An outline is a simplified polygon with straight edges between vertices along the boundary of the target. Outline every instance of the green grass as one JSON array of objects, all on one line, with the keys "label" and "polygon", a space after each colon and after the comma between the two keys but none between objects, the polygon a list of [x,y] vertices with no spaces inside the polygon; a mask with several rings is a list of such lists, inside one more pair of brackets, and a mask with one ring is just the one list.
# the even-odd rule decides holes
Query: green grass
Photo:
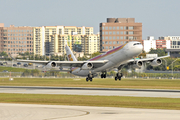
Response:
[{"label": "green grass", "polygon": [[27,69],[21,68],[10,67],[0,66],[0,72],[3,72],[1,71],[6,70],[10,72],[23,72]]},{"label": "green grass", "polygon": [[33,104],[41,104],[60,105],[69,105],[88,106],[95,106],[114,107],[119,107],[136,108],[140,108],[159,109],[169,109],[180,110],[180,99],[178,98],[158,98],[138,97],[129,97],[111,96],[112,97],[106,96],[93,96],[73,95],[56,95],[36,94],[9,94],[1,93],[0,96],[0,103],[14,103]]},{"label": "green grass", "polygon": [[108,79],[110,78],[103,79],[97,78],[93,79],[93,82],[87,82],[86,83],[85,78],[78,79],[76,78],[58,78],[60,79],[54,78],[14,78],[14,80],[13,81],[9,81],[9,78],[0,78],[0,86],[46,86],[65,87],[91,87],[110,88],[128,88],[147,89],[179,89],[180,91],[180,80],[159,79],[123,79],[120,81],[116,81],[113,79]]}]

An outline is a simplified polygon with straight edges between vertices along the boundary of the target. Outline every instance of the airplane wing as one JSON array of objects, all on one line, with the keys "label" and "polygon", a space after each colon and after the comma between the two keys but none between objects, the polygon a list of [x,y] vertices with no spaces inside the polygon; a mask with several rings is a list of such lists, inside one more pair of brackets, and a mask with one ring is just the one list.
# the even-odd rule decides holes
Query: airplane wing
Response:
[{"label": "airplane wing", "polygon": [[84,65],[86,63],[92,63],[94,68],[100,67],[107,63],[109,61],[107,60],[92,61],[46,61],[32,60],[23,60],[17,59],[17,61],[22,62],[35,63],[47,65],[48,64],[53,64],[57,66],[61,66],[72,67],[82,67],[82,65]]},{"label": "airplane wing", "polygon": [[[155,57],[151,58],[147,58],[139,59],[135,60],[135,61],[139,61],[137,60],[144,62],[150,62],[156,59],[160,59],[168,57],[170,57],[168,54],[167,56]],[[134,62],[134,61],[134,59],[132,59],[127,62]]]},{"label": "airplane wing", "polygon": [[129,60],[124,62],[118,66],[119,69],[125,65],[134,65],[134,67],[140,68],[142,66],[143,62],[149,63],[153,66],[156,66],[161,65],[162,61],[161,59],[163,58],[170,57],[170,55],[166,55],[168,56],[154,57],[150,58],[136,59],[135,60],[133,59]]}]

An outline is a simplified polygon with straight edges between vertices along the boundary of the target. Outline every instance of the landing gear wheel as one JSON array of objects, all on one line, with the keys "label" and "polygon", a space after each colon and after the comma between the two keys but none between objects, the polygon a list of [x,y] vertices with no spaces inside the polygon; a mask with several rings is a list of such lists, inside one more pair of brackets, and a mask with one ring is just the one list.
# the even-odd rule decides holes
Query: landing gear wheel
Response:
[{"label": "landing gear wheel", "polygon": [[119,82],[121,79],[121,77],[119,77]]},{"label": "landing gear wheel", "polygon": [[88,80],[90,79],[86,78],[86,82],[88,82]]},{"label": "landing gear wheel", "polygon": [[106,74],[104,74],[103,77],[106,78]]},{"label": "landing gear wheel", "polygon": [[104,76],[105,75],[101,74],[101,78],[104,78]]},{"label": "landing gear wheel", "polygon": [[92,78],[90,78],[90,82],[92,82]]},{"label": "landing gear wheel", "polygon": [[115,77],[115,81],[117,81],[117,77]]}]

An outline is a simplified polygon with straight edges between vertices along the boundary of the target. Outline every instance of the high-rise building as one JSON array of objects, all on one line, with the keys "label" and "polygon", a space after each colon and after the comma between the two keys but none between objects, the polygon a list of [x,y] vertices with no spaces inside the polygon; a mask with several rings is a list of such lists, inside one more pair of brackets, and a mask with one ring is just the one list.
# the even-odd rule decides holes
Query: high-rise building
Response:
[{"label": "high-rise building", "polygon": [[101,23],[100,24],[100,51],[104,52],[114,48],[130,41],[137,41],[142,42],[142,23],[136,23],[134,18],[107,18],[107,22]]},{"label": "high-rise building", "polygon": [[90,35],[86,35],[80,37],[82,37],[82,45],[84,54],[90,54],[100,51],[100,39],[99,34],[94,34]]},{"label": "high-rise building", "polygon": [[[34,53],[40,55],[49,55],[54,54],[61,55],[65,54],[65,42],[67,41],[71,49],[76,52],[82,51],[83,52],[85,48],[84,48],[85,46],[81,43],[82,41],[82,35],[85,36],[89,36],[93,35],[93,27],[88,27],[82,26],[84,27],[68,26],[43,26],[41,27],[34,27],[34,39],[35,43],[34,48]],[[94,36],[92,39],[94,40]],[[92,52],[87,52],[90,53]]]},{"label": "high-rise building", "polygon": [[1,52],[4,51],[7,53],[14,55],[19,54],[17,53],[22,53],[26,52],[33,53],[33,27],[26,26],[22,26],[16,27],[14,25],[10,25],[10,27],[4,27],[4,25],[2,22],[0,25],[0,36],[1,34],[0,41],[0,50]]}]

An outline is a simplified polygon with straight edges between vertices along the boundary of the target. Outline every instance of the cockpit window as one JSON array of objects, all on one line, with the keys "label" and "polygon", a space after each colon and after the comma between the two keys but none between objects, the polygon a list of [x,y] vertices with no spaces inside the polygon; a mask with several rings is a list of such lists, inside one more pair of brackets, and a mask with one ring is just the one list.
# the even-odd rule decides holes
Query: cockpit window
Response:
[{"label": "cockpit window", "polygon": [[141,43],[134,43],[133,46],[137,45],[141,45]]}]

